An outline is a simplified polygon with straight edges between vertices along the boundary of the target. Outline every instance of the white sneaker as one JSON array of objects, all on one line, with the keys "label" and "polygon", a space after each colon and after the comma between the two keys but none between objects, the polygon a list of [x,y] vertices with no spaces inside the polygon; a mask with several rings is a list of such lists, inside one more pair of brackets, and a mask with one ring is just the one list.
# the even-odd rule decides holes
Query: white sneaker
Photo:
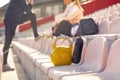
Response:
[{"label": "white sneaker", "polygon": [[35,36],[35,41],[38,41],[41,37],[39,34],[36,38]]},{"label": "white sneaker", "polygon": [[11,68],[8,64],[4,65],[3,64],[2,71],[2,72],[9,71],[13,71],[14,69],[15,68]]}]

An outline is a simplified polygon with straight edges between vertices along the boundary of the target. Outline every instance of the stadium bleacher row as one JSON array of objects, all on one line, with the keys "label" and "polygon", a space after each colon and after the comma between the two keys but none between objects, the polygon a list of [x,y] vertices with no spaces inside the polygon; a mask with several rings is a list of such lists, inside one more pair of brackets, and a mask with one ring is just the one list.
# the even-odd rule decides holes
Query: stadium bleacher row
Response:
[{"label": "stadium bleacher row", "polygon": [[[91,40],[84,37],[82,38],[85,38],[84,43],[83,49],[84,49],[82,53],[82,59],[80,63],[75,65],[62,66],[56,67],[52,64],[49,56],[51,53],[51,52],[46,50],[50,50],[49,49],[42,51],[40,50],[46,47],[51,48],[52,44],[52,42],[50,42],[49,46],[44,44],[47,42],[43,40],[42,39],[46,39],[44,37],[39,40],[39,42],[35,42],[34,39],[30,38],[26,39],[21,39],[18,41],[13,42],[13,48],[15,52],[16,52],[24,67],[27,72],[32,80],[63,80],[61,79],[67,76],[72,76],[85,73],[94,74],[98,73],[105,70],[103,69],[107,69],[106,68],[108,53],[109,51],[109,55],[111,52],[111,48],[110,48],[108,52],[108,45],[109,43],[109,46],[113,45],[113,43],[119,40],[119,36],[113,35],[109,37],[104,36],[100,36],[96,37],[95,38]],[[61,40],[56,44],[69,45],[67,44]],[[40,46],[38,43],[42,42],[45,46]],[[46,38],[47,39],[48,42],[50,40]],[[118,80],[119,79],[114,79],[116,80]],[[33,45],[34,47],[34,48],[32,47]],[[28,43],[30,44],[25,44]],[[120,73],[115,73],[118,74]],[[39,46],[39,50],[38,48]],[[114,78],[114,76],[112,77]]]},{"label": "stadium bleacher row", "polygon": [[[64,66],[58,66],[56,67],[51,63],[50,56],[52,49],[52,43],[55,38],[49,38],[45,36],[40,39],[39,41],[35,42],[33,37],[25,38],[21,38],[16,41],[13,42],[13,49],[17,54],[22,64],[29,76],[30,76],[31,80],[119,80],[120,71],[119,70],[120,63],[118,62],[120,58],[119,59],[120,53],[119,55],[120,49],[119,50],[120,44],[120,26],[119,28],[120,22],[120,4],[118,3],[101,10],[97,11],[92,14],[85,16],[85,18],[87,18],[91,17],[98,23],[99,27],[99,34],[95,35],[86,35],[81,37],[84,39],[84,44],[82,54],[82,59],[80,63],[79,64],[75,64]],[[56,44],[61,45],[68,45],[66,41],[63,41],[61,40]]]},{"label": "stadium bleacher row", "polygon": [[120,4],[118,3],[119,4],[115,4],[106,8],[95,12],[91,14],[84,17],[85,18],[89,18],[89,17],[93,18],[95,22],[99,25],[99,34],[101,34],[108,33],[106,34],[115,33],[120,33],[120,27],[119,29],[120,22],[119,24],[120,20]]}]

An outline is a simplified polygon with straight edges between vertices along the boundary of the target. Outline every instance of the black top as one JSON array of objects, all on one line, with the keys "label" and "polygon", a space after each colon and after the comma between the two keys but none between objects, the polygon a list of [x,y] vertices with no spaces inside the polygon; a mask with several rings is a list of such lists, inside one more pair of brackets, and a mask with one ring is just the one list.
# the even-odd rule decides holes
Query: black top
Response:
[{"label": "black top", "polygon": [[19,20],[21,17],[24,11],[30,13],[28,12],[32,12],[31,11],[30,7],[26,4],[25,0],[10,0],[10,2],[6,12],[5,19],[8,20],[8,19],[12,20],[10,19],[14,20],[19,21]]}]

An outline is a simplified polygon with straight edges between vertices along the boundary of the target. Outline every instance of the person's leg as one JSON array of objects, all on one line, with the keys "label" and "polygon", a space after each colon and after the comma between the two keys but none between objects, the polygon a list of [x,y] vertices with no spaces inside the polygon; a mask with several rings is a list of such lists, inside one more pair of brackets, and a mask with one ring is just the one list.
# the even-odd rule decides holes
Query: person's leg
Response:
[{"label": "person's leg", "polygon": [[57,25],[56,33],[53,34],[56,36],[60,36],[62,34],[67,36],[71,36],[69,37],[73,36],[71,34],[72,23],[71,25],[68,21],[64,20],[63,21],[62,20],[58,26]]},{"label": "person's leg", "polygon": [[39,36],[37,30],[37,26],[36,17],[34,13],[31,13],[31,19],[30,17],[31,23],[31,24],[34,34],[35,37]]},{"label": "person's leg", "polygon": [[31,24],[34,35],[35,38],[39,36],[37,29],[36,17],[34,13],[30,12],[32,13],[23,14],[22,18],[23,16],[22,20],[23,18],[22,22],[24,22],[30,20],[31,22]]},{"label": "person's leg", "polygon": [[7,71],[12,70],[14,69],[9,67],[10,66],[5,67],[5,65],[9,64],[7,62],[9,50],[11,42],[15,34],[15,32],[17,25],[15,22],[16,21],[5,21],[5,41],[3,49],[3,71]]}]

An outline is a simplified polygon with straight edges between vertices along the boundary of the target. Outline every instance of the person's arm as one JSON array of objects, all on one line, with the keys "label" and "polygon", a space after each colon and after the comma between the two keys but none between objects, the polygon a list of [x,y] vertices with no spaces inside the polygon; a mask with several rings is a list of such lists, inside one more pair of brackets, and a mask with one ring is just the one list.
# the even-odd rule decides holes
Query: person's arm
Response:
[{"label": "person's arm", "polygon": [[34,4],[34,0],[28,0],[29,5],[33,6],[32,5]]},{"label": "person's arm", "polygon": [[29,3],[28,5],[30,6],[31,10],[34,3],[34,0],[28,0],[28,4]]},{"label": "person's arm", "polygon": [[62,14],[57,14],[55,17],[54,25],[58,26],[57,25],[64,19],[64,13],[60,13]]},{"label": "person's arm", "polygon": [[73,24],[80,21],[80,20],[83,16],[83,14],[84,10],[80,8],[79,8],[76,6],[74,6],[73,10],[71,10],[70,14],[65,17],[64,20],[66,20]]},{"label": "person's arm", "polygon": [[75,12],[70,15],[66,16],[64,19],[64,20],[68,20],[69,21],[74,19],[79,16],[80,13],[81,15],[81,11],[79,10]]},{"label": "person's arm", "polygon": [[60,17],[57,21],[56,19],[54,23],[55,28],[62,20],[66,20],[73,24],[77,22],[75,21],[78,21],[80,18],[80,16],[83,17],[81,16],[82,14],[80,10],[76,10],[78,11],[74,11],[71,15],[61,18]]},{"label": "person's arm", "polygon": [[19,3],[23,11],[29,13],[31,12],[31,10],[30,6],[27,5],[25,0],[19,0]]}]

